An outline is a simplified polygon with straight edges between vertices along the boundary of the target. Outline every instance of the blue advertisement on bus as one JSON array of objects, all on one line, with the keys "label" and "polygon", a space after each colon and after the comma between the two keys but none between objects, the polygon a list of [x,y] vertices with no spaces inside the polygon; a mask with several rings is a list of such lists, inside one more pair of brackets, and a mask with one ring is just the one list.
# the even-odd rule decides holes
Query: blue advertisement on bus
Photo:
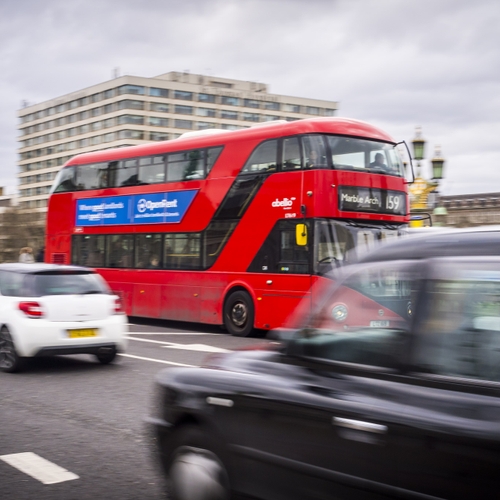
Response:
[{"label": "blue advertisement on bus", "polygon": [[109,197],[103,198],[93,198],[81,200],[77,200],[75,226],[115,225],[134,224],[169,223],[176,223],[180,222],[191,204],[198,190],[192,190]]}]

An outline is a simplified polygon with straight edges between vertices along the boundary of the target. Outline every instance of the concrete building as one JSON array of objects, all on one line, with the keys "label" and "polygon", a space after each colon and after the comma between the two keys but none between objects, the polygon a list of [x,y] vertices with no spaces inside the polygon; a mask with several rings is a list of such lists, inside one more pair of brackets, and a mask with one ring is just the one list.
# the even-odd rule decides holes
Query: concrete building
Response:
[{"label": "concrete building", "polygon": [[25,106],[18,112],[20,137],[19,152],[19,206],[23,211],[39,213],[42,220],[46,211],[49,192],[53,180],[63,164],[74,155],[91,151],[173,139],[187,131],[213,128],[236,129],[248,127],[256,123],[280,119],[293,120],[318,116],[334,116],[337,109],[337,102],[270,94],[266,84],[178,72],[170,72],[153,78],[124,76],[38,104]]}]

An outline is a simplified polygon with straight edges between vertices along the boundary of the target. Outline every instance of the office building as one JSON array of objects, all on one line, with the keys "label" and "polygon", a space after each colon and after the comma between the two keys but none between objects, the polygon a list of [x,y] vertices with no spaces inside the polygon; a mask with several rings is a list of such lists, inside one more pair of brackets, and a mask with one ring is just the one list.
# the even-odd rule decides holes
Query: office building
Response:
[{"label": "office building", "polygon": [[216,128],[231,130],[248,127],[256,123],[281,119],[292,120],[317,116],[334,116],[337,108],[336,102],[270,94],[266,84],[187,73],[170,72],[153,78],[122,76],[39,104],[27,105],[19,111],[19,207],[24,211],[45,214],[51,185],[59,169],[69,158],[80,153],[139,144],[147,142],[174,139],[186,131]]}]

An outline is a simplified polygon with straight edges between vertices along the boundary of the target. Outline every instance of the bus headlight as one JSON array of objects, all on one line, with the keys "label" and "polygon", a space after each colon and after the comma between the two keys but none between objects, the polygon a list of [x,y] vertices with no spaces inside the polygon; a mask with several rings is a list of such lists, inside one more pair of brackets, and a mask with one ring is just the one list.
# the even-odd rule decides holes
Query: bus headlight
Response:
[{"label": "bus headlight", "polygon": [[346,306],[342,304],[337,304],[339,305],[334,306],[332,310],[332,316],[334,320],[338,322],[342,322],[345,321],[348,315],[348,310]]}]

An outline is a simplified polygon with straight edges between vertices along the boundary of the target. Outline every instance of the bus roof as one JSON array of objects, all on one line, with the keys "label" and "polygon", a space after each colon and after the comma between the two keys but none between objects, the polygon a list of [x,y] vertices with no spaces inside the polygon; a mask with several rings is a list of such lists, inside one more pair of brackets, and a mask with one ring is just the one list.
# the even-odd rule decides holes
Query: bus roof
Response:
[{"label": "bus roof", "polygon": [[188,133],[176,139],[119,148],[108,149],[76,155],[69,160],[65,165],[75,165],[109,161],[137,157],[147,155],[152,155],[198,148],[203,148],[222,145],[229,142],[250,139],[269,139],[292,135],[318,133],[334,134],[378,140],[395,144],[394,139],[382,130],[370,124],[353,119],[325,117],[326,118],[313,118],[286,122],[280,121],[259,124],[248,128],[237,130],[221,130],[216,133],[195,134]]}]

